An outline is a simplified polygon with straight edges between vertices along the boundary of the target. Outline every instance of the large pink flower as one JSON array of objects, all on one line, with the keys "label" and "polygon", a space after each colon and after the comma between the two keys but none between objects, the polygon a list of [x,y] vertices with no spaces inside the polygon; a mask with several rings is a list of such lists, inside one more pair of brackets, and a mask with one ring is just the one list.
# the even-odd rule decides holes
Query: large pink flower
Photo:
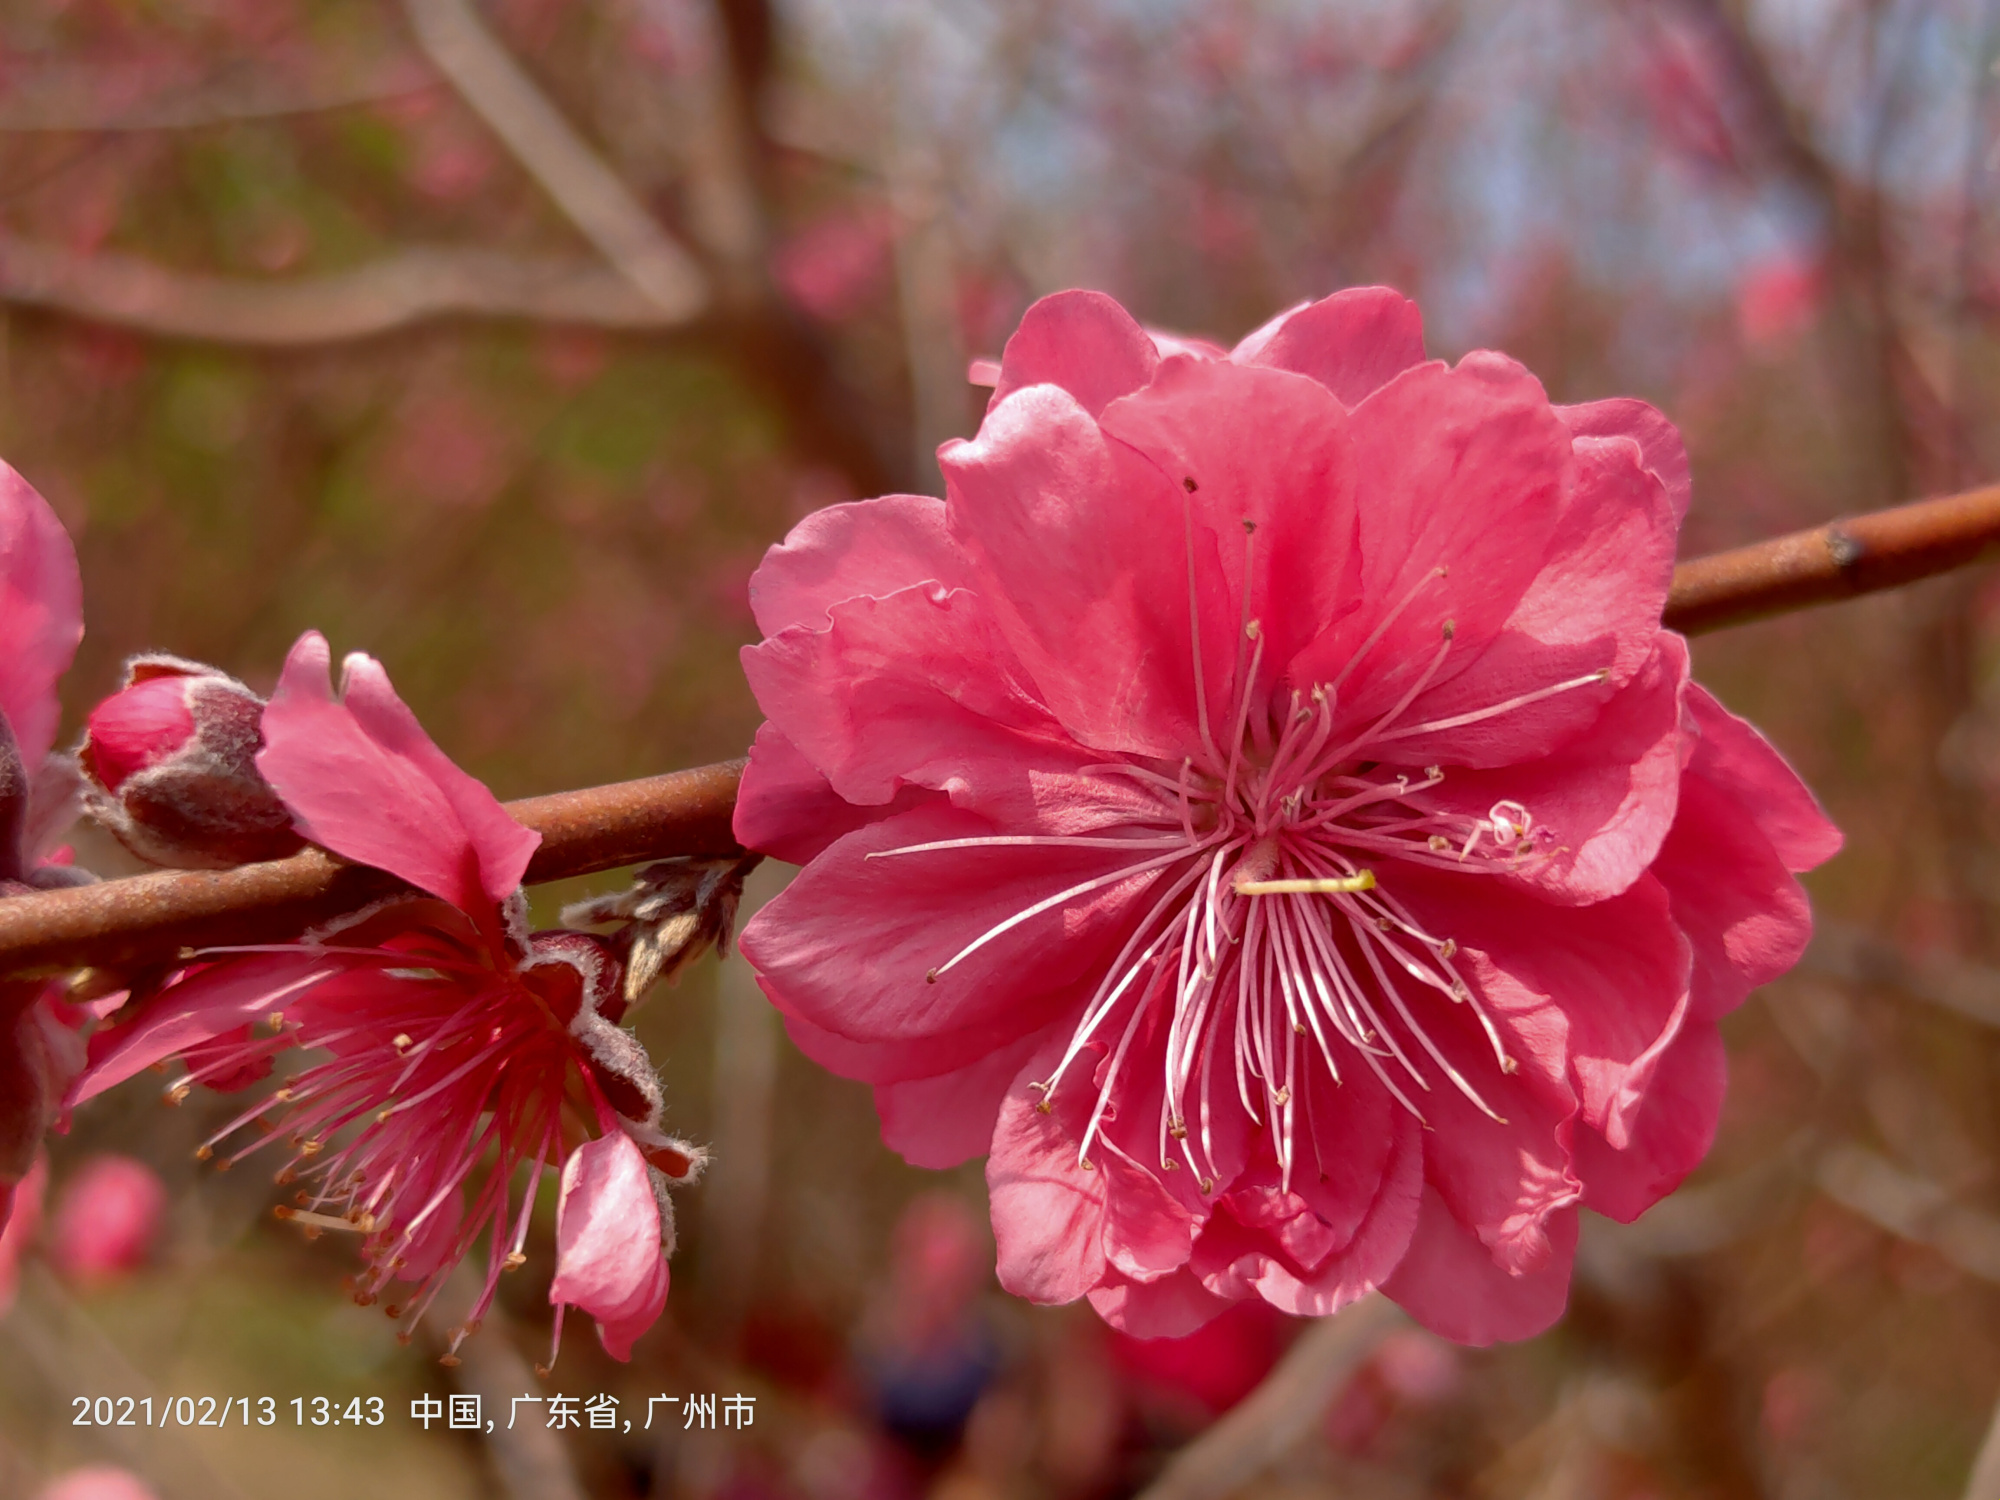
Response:
[{"label": "large pink flower", "polygon": [[[548,1165],[562,1168],[554,1304],[579,1306],[596,1317],[605,1347],[621,1360],[664,1308],[673,1220],[664,1185],[693,1176],[700,1153],[660,1133],[660,1087],[640,1044],[617,1024],[626,1009],[619,961],[606,942],[580,932],[527,932],[518,885],[540,838],[514,821],[485,786],[453,764],[431,741],[372,658],[349,656],[339,698],[330,691],[327,642],[310,632],[295,647],[264,717],[258,766],[309,838],[338,854],[393,872],[430,895],[393,899],[297,945],[219,957],[191,968],[93,1045],[96,1056],[76,1095],[80,1101],[173,1055],[189,1066],[168,1097],[183,1098],[194,1083],[238,1089],[269,1073],[274,1055],[296,1045],[328,1054],[223,1127],[202,1151],[226,1150],[225,1166],[279,1140],[291,1149],[279,1179],[312,1182],[281,1214],[310,1228],[359,1230],[369,1265],[356,1299],[371,1303],[395,1281],[416,1289],[390,1312],[414,1323],[483,1234],[486,1242],[482,1291],[450,1343],[453,1349],[490,1306],[501,1272],[521,1263],[538,1180]],[[225,1147],[253,1123],[269,1131]]]},{"label": "large pink flower", "polygon": [[1290,311],[1228,352],[1149,336],[1107,296],[1073,291],[1038,302],[1008,346],[979,436],[941,450],[948,500],[891,496],[815,513],[768,555],[751,588],[764,639],[743,660],[765,714],[735,817],[741,840],[806,869],[743,933],[743,946],[802,1049],[838,1072],[873,1083],[887,1141],[916,1164],[942,1167],[986,1151],[1002,1283],[1040,1302],[1087,1297],[1113,1324],[1140,1334],[1184,1333],[1240,1298],[1323,1314],[1379,1287],[1435,1330],[1472,1343],[1535,1333],[1563,1308],[1580,1204],[1628,1220],[1677,1184],[1709,1145],[1724,1083],[1716,1018],[1799,957],[1810,914],[1792,874],[1829,857],[1840,838],[1775,751],[1689,680],[1686,643],[1659,627],[1689,475],[1677,433],[1636,400],[1555,408],[1527,370],[1492,352],[1426,362],[1417,308],[1387,289],[1359,289]]},{"label": "large pink flower", "polygon": [[[76,872],[43,862],[47,847],[75,815],[77,784],[73,764],[50,754],[60,715],[56,685],[70,664],[82,636],[80,577],[71,541],[46,501],[12,468],[0,462],[0,898],[42,886],[70,883]],[[14,1187],[30,1168],[80,1056],[61,1006],[59,986],[37,981],[0,980],[0,1225],[5,1225]]]}]

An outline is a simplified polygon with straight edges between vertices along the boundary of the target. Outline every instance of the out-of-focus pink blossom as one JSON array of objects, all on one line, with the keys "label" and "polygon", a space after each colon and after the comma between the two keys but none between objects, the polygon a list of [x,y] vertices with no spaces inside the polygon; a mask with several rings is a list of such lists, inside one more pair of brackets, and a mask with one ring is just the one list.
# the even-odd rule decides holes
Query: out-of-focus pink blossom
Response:
[{"label": "out-of-focus pink blossom", "polygon": [[887,279],[896,230],[894,216],[884,205],[860,210],[842,210],[812,223],[781,245],[773,257],[773,275],[786,295],[803,310],[829,323],[850,319]]},{"label": "out-of-focus pink blossom", "polygon": [[1377,1350],[1371,1365],[1385,1386],[1399,1398],[1418,1405],[1434,1404],[1452,1396],[1464,1382],[1466,1357],[1455,1347],[1424,1330],[1400,1330],[1388,1336]]},{"label": "out-of-focus pink blossom", "polygon": [[1116,1363],[1143,1384],[1189,1399],[1207,1416],[1221,1415],[1250,1393],[1276,1365],[1296,1324],[1261,1299],[1237,1304],[1193,1332],[1178,1338],[1135,1338],[1113,1330],[1108,1343]]},{"label": "out-of-focus pink blossom", "polygon": [[12,1306],[18,1290],[21,1260],[34,1243],[40,1228],[48,1171],[46,1154],[38,1154],[33,1165],[23,1178],[0,1188],[0,1222],[5,1224],[0,1229],[0,1316]]},{"label": "out-of-focus pink blossom", "polygon": [[1739,334],[1747,345],[1762,352],[1783,346],[1809,327],[1817,317],[1825,298],[1825,269],[1818,261],[1787,254],[1768,259],[1749,269],[1737,286],[1736,309]]},{"label": "out-of-focus pink blossom", "polygon": [[125,687],[93,708],[78,759],[92,784],[89,809],[130,851],[157,864],[198,868],[222,868],[289,855],[303,846],[284,803],[256,769],[255,756],[262,746],[262,699],[240,682],[209,666],[165,656],[143,655],[127,661]]},{"label": "out-of-focus pink blossom", "polygon": [[141,1478],[128,1470],[113,1465],[91,1465],[69,1471],[59,1476],[37,1493],[35,1500],[158,1500],[157,1492]]},{"label": "out-of-focus pink blossom", "polygon": [[167,1202],[166,1188],[156,1172],[135,1158],[102,1154],[85,1163],[66,1184],[58,1197],[45,1252],[60,1275],[86,1285],[113,1280],[143,1266],[150,1256],[161,1226]]},{"label": "out-of-focus pink blossom", "polygon": [[1038,302],[1008,345],[979,436],[940,451],[949,498],[886,497],[809,516],[767,558],[750,591],[765,638],[743,660],[765,713],[735,815],[744,844],[807,867],[744,933],[743,948],[801,1048],[832,1069],[874,1083],[886,1139],[914,1163],[943,1168],[985,1150],[1002,1285],[1040,1302],[1087,1298],[1113,1324],[1140,1336],[1185,1334],[1244,1298],[1323,1315],[1379,1287],[1437,1332],[1473,1343],[1534,1334],[1562,1311],[1581,1204],[1629,1220],[1682,1180],[1712,1139],[1724,1084],[1717,1017],[1798,959],[1811,925],[1794,873],[1830,856],[1840,837],[1773,749],[1689,680],[1686,643],[1660,625],[1689,478],[1678,434],[1636,400],[1555,408],[1529,372],[1498,353],[1426,362],[1415,304],[1377,287],[1293,308],[1223,355],[1149,335],[1107,296],[1073,291]]},{"label": "out-of-focus pink blossom", "polygon": [[660,1087],[641,1046],[617,1024],[625,1009],[620,961],[606,942],[581,932],[528,932],[518,885],[539,840],[432,742],[371,657],[348,656],[339,697],[331,691],[327,642],[311,632],[295,646],[264,717],[259,767],[310,839],[348,859],[389,870],[429,895],[385,901],[295,946],[204,957],[93,1043],[93,1065],[75,1094],[79,1102],[157,1062],[179,1055],[189,1071],[167,1094],[176,1103],[196,1083],[239,1089],[265,1073],[274,1055],[294,1045],[329,1054],[227,1123],[199,1151],[235,1162],[277,1141],[290,1146],[278,1179],[311,1184],[276,1212],[308,1229],[357,1232],[369,1264],[355,1299],[369,1305],[400,1281],[415,1291],[387,1310],[413,1324],[481,1236],[485,1239],[483,1287],[452,1350],[489,1308],[502,1272],[520,1264],[541,1171],[554,1164],[563,1172],[554,1299],[594,1313],[607,1349],[621,1360],[664,1305],[673,1219],[665,1185],[694,1177],[702,1153],[660,1132]]}]

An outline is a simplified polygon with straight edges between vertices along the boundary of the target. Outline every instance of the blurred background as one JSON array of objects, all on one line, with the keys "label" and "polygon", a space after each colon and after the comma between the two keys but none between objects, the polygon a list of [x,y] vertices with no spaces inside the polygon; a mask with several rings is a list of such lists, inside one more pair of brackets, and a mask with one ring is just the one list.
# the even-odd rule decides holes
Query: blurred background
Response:
[{"label": "blurred background", "polygon": [[[1527,361],[1559,401],[1640,394],[1681,425],[1695,462],[1684,556],[1992,478],[2000,462],[2000,6],[1968,0],[468,0],[0,0],[0,449],[59,509],[81,552],[89,636],[64,689],[72,727],[141,648],[209,659],[264,689],[300,629],[379,655],[439,743],[508,798],[739,755],[758,721],[733,655],[753,634],[743,585],[764,548],[815,507],[896,489],[936,490],[935,445],[972,430],[986,395],[963,379],[1042,291],[1100,286],[1155,326],[1231,340],[1295,300],[1384,281],[1420,299],[1435,354],[1496,346]],[[52,1149],[44,1202],[0,1247],[0,1494],[98,1500],[354,1496],[1107,1497],[1131,1494],[1262,1379],[1300,1329],[1252,1307],[1177,1345],[1113,1337],[1084,1309],[1029,1309],[995,1287],[980,1168],[920,1174],[880,1146],[868,1093],[795,1055],[739,966],[708,961],[643,1011],[638,1029],[667,1078],[670,1128],[715,1145],[711,1177],[688,1196],[667,1317],[619,1367],[578,1319],[545,1386],[550,1226],[456,1371],[341,1294],[353,1250],[274,1221],[267,1173],[198,1171],[190,1149],[231,1106],[203,1092],[175,1111],[139,1082],[85,1110]],[[1567,1320],[1529,1345],[1465,1352],[1404,1330],[1296,1420],[1259,1494],[1549,1500],[1962,1495],[2000,1375],[2000,581],[1979,568],[1919,588],[1702,639],[1697,672],[1778,741],[1848,833],[1848,851],[1810,881],[1822,929],[1806,965],[1732,1018],[1729,1112],[1709,1166],[1636,1227],[1589,1223]],[[615,1395],[633,1432],[421,1432],[409,1401],[461,1391],[505,1420],[508,1394]],[[72,1425],[75,1396],[276,1397],[278,1427],[182,1433]],[[642,1429],[649,1395],[755,1395],[749,1430]],[[291,1399],[384,1397],[382,1428],[294,1426]],[[540,891],[537,915],[618,881]]]}]

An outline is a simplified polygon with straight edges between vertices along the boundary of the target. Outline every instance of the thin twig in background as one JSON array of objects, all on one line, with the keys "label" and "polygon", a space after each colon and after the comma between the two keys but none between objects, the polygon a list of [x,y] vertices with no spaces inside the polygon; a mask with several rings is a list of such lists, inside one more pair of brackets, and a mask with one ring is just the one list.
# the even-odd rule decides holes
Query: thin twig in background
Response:
[{"label": "thin twig in background", "polygon": [[668,315],[685,320],[698,314],[709,302],[707,278],[695,260],[654,219],[491,34],[467,0],[406,0],[406,11],[423,50],[581,232],[629,282]]},{"label": "thin twig in background", "polygon": [[1963,1496],[1963,1500],[2000,1500],[2000,1406],[1996,1406],[1995,1412],[1977,1456]]},{"label": "thin twig in background", "polygon": [[1372,1295],[1330,1318],[1315,1321],[1290,1348],[1273,1372],[1241,1403],[1176,1455],[1157,1480],[1142,1493],[1139,1500],[1217,1500],[1252,1482],[1285,1456],[1319,1420],[1334,1395],[1391,1332],[1408,1325],[1405,1315],[1382,1296]]},{"label": "thin twig in background", "polygon": [[260,280],[175,271],[143,258],[111,250],[82,255],[0,233],[0,297],[160,336],[267,347],[314,346],[372,337],[421,321],[450,316],[514,318],[625,329],[661,329],[682,326],[688,316],[661,308],[618,273],[582,259],[526,256],[478,249],[407,249],[349,271],[282,279]]}]

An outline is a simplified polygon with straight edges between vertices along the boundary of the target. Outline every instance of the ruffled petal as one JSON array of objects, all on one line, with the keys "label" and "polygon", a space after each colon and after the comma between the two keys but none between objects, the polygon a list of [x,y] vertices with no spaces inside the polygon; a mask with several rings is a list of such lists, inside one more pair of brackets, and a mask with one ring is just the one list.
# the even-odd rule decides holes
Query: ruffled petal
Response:
[{"label": "ruffled petal", "polygon": [[1569,1209],[1554,1216],[1549,1225],[1550,1251],[1539,1269],[1510,1275],[1457,1220],[1434,1188],[1426,1187],[1414,1235],[1395,1273],[1383,1285],[1383,1291],[1421,1324],[1444,1337],[1473,1346],[1530,1338],[1548,1329],[1565,1310],[1577,1233],[1577,1213]]},{"label": "ruffled petal", "polygon": [[1229,357],[1239,364],[1262,365],[1306,375],[1324,385],[1345,407],[1354,407],[1406,369],[1425,362],[1421,312],[1416,303],[1389,287],[1372,286],[1347,289],[1315,302],[1304,303],[1279,315],[1242,340]]},{"label": "ruffled petal", "polygon": [[1634,398],[1612,398],[1589,403],[1554,407],[1556,414],[1576,437],[1628,438],[1640,447],[1644,464],[1663,484],[1676,524],[1685,517],[1691,495],[1691,470],[1684,443],[1675,425],[1652,405]]},{"label": "ruffled petal", "polygon": [[885,1143],[913,1166],[944,1170],[990,1152],[1003,1098],[1024,1065],[1066,1028],[1060,1020],[991,1051],[962,1068],[941,1075],[875,1085],[874,1099]]},{"label": "ruffled petal", "polygon": [[307,837],[345,858],[382,868],[484,920],[518,887],[541,836],[517,824],[483,784],[453,764],[423,730],[376,661],[356,652],[344,661],[341,698],[330,691],[328,643],[316,632],[307,632],[294,647],[262,720],[266,746],[257,756],[258,768],[285,801]]},{"label": "ruffled petal", "polygon": [[1188,493],[1136,449],[1108,437],[1088,411],[1062,390],[1044,386],[1019,391],[990,411],[975,440],[948,444],[940,451],[952,530],[978,570],[976,588],[1042,701],[1080,744],[1177,760],[1202,751],[1190,598],[1200,623],[1206,709],[1219,737],[1227,708],[1223,677],[1235,659],[1237,631],[1215,537],[1204,527],[1190,531]]},{"label": "ruffled petal", "polygon": [[1797,874],[1814,868],[1840,851],[1844,838],[1796,773],[1754,727],[1725,708],[1707,690],[1695,685],[1690,694],[1690,704],[1701,738],[1689,770],[1719,789],[1728,791],[1787,868]]},{"label": "ruffled petal", "polygon": [[[1293,658],[1287,680],[1300,689],[1338,681],[1342,733],[1364,730],[1421,684],[1423,694],[1398,723],[1425,723],[1425,707],[1484,653],[1542,570],[1572,482],[1571,443],[1536,380],[1518,365],[1497,355],[1473,354],[1452,369],[1436,362],[1407,369],[1354,409],[1351,422],[1361,550],[1360,608],[1345,616]],[[1455,752],[1447,763],[1467,763]]]},{"label": "ruffled petal", "polygon": [[1689,685],[1686,644],[1679,636],[1660,632],[1652,660],[1604,705],[1590,729],[1543,758],[1491,770],[1452,770],[1438,786],[1413,792],[1408,799],[1414,806],[1484,822],[1497,803],[1514,802],[1529,811],[1535,856],[1513,871],[1503,867],[1496,878],[1568,905],[1595,902],[1625,890],[1651,867],[1676,817],[1685,756],[1693,751],[1693,734],[1685,731],[1683,699]]},{"label": "ruffled petal", "polygon": [[990,824],[954,808],[929,806],[876,823],[837,841],[755,916],[742,933],[741,948],[779,1009],[853,1042],[941,1042],[956,1032],[972,1051],[930,1056],[918,1076],[933,1076],[972,1061],[982,1051],[1047,1024],[1056,1006],[1076,1000],[1070,986],[1102,974],[1140,914],[1137,903],[1157,872],[1130,875],[1018,924],[947,970],[943,966],[985,933],[1063,890],[1126,868],[1129,862],[1106,851],[1002,846],[892,853],[938,842],[991,835]]},{"label": "ruffled petal", "polygon": [[1712,1022],[1694,1021],[1683,1028],[1668,1047],[1646,1083],[1642,1101],[1630,1117],[1622,1146],[1616,1148],[1594,1129],[1579,1128],[1574,1142],[1577,1171],[1585,1183],[1584,1205],[1621,1222],[1630,1222],[1676,1188],[1705,1156],[1717,1133],[1727,1078],[1727,1059],[1720,1033]]},{"label": "ruffled petal", "polygon": [[989,413],[1016,391],[1044,383],[1069,393],[1091,416],[1096,416],[1109,402],[1148,383],[1160,357],[1154,340],[1113,298],[1092,290],[1068,290],[1044,297],[1030,306],[1003,350],[999,378],[989,402]]},{"label": "ruffled petal", "polygon": [[[1083,1170],[1077,1159],[1076,1134],[1064,1129],[1065,1122],[1038,1107],[1028,1085],[1052,1068],[1057,1052],[1046,1048],[1019,1073],[1001,1106],[986,1173],[997,1252],[997,1276],[1004,1289],[1038,1303],[1067,1303],[1088,1294],[1105,1279],[1108,1267],[1104,1244],[1105,1180],[1102,1173]],[[1058,1098],[1055,1108],[1074,1113],[1078,1101]]]},{"label": "ruffled petal", "polygon": [[71,540],[48,504],[14,469],[0,461],[0,710],[10,722],[22,760],[30,776],[53,745],[60,713],[55,686],[72,661],[83,633],[80,574]]},{"label": "ruffled petal", "polygon": [[733,835],[747,848],[795,865],[806,865],[842,836],[882,819],[944,798],[942,793],[907,784],[886,804],[860,805],[846,801],[773,723],[765,722],[757,730],[739,788],[733,814]]},{"label": "ruffled petal", "polygon": [[781,543],[771,548],[749,581],[750,604],[759,629],[768,637],[795,626],[824,630],[833,605],[862,596],[881,597],[927,581],[952,589],[968,585],[970,567],[947,532],[944,502],[928,496],[893,495],[823,508],[800,521]]},{"label": "ruffled petal", "polygon": [[[1261,638],[1263,667],[1254,690],[1260,703],[1296,653],[1357,604],[1360,559],[1356,544],[1355,484],[1345,411],[1320,384],[1285,371],[1179,358],[1164,361],[1150,385],[1107,406],[1100,419],[1104,432],[1142,452],[1172,483],[1184,489],[1195,526],[1215,535],[1227,583],[1225,621],[1253,620]],[[1206,674],[1223,685],[1225,702],[1236,700],[1234,653],[1205,661]]]}]

